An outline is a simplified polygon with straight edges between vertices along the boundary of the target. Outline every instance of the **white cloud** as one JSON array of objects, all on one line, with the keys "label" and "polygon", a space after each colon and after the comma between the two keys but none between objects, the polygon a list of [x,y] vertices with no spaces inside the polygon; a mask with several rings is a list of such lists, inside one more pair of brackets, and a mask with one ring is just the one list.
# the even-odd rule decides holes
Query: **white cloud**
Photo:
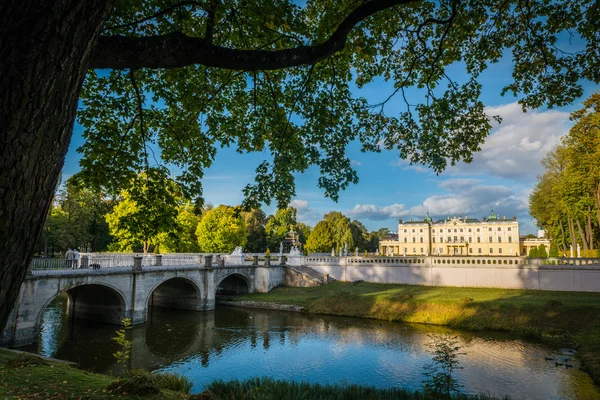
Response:
[{"label": "white cloud", "polygon": [[297,211],[298,220],[299,219],[306,223],[313,224],[317,221],[321,219],[322,213],[315,209],[309,207],[309,203],[307,200],[299,199],[293,199],[289,204],[290,207],[294,207]]},{"label": "white cloud", "polygon": [[302,210],[306,210],[309,208],[308,205],[308,201],[306,200],[294,199],[296,200],[292,200],[289,204],[290,207],[294,207],[299,212]]},{"label": "white cloud", "polygon": [[356,166],[362,166],[362,162],[361,162],[357,160],[351,159],[351,165]]},{"label": "white cloud", "polygon": [[480,179],[466,178],[458,178],[456,179],[448,179],[443,181],[439,183],[439,187],[452,190],[468,188],[472,187],[482,181]]},{"label": "white cloud", "polygon": [[359,219],[382,220],[390,218],[396,218],[408,215],[409,212],[403,204],[396,204],[398,203],[382,207],[371,204],[356,204],[352,210],[345,212],[346,215],[352,218]]},{"label": "white cloud", "polygon": [[540,111],[532,110],[524,114],[520,105],[516,102],[496,107],[486,108],[486,114],[491,115],[500,115],[503,120],[501,124],[496,123],[490,135],[482,146],[482,150],[474,155],[474,161],[470,164],[461,163],[447,170],[452,174],[484,174],[523,181],[532,180],[542,172],[541,159],[556,145],[560,143],[561,136],[567,134],[570,126],[569,113],[551,110],[547,111]]}]

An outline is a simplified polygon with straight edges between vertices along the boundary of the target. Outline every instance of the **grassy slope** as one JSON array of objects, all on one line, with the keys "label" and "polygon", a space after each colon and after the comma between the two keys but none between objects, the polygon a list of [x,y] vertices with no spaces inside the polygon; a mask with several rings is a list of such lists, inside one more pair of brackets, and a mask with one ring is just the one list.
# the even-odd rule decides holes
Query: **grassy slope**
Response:
[{"label": "grassy slope", "polygon": [[145,397],[112,395],[106,392],[106,387],[115,379],[108,376],[96,374],[73,368],[63,364],[50,363],[44,366],[32,366],[14,369],[5,364],[16,355],[0,348],[0,399],[88,399],[92,400],[110,398],[133,399],[143,398],[149,400],[178,400],[187,399],[187,395],[179,393],[165,391],[157,395]]},{"label": "grassy slope", "polygon": [[439,287],[362,283],[355,285],[337,282],[329,285],[312,288],[278,288],[267,294],[250,294],[236,299],[302,305],[310,313],[372,318],[385,320],[442,325],[473,330],[491,329],[516,333],[541,339],[549,342],[568,343],[578,348],[585,368],[596,384],[600,386],[600,293],[534,291],[526,290]]}]

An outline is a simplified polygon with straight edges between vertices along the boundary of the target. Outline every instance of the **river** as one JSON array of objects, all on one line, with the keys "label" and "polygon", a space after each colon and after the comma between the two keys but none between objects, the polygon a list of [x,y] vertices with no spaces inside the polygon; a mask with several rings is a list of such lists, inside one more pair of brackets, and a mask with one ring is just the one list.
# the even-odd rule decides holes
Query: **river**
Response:
[{"label": "river", "polygon": [[[329,316],[306,315],[298,313],[218,306],[214,312],[195,312],[153,308],[148,323],[131,329],[132,351],[129,367],[182,373],[194,382],[193,393],[201,392],[206,384],[215,379],[231,380],[260,376],[316,383],[350,383],[389,387],[393,386],[415,389],[421,388],[424,368],[431,360],[427,345],[433,334],[457,336],[463,354],[460,358],[462,369],[455,373],[463,392],[472,394],[486,392],[499,396],[508,395],[515,399],[600,399],[600,394],[589,377],[581,370],[572,350],[556,348],[517,336],[494,332],[467,332],[438,327]],[[120,370],[112,354],[119,348],[113,338],[118,326],[82,320],[71,320],[66,317],[66,297],[61,296],[46,309],[38,344],[27,349],[43,355],[77,362],[81,368],[101,373],[118,374]],[[556,359],[570,358],[574,368],[559,367],[545,357]]]}]

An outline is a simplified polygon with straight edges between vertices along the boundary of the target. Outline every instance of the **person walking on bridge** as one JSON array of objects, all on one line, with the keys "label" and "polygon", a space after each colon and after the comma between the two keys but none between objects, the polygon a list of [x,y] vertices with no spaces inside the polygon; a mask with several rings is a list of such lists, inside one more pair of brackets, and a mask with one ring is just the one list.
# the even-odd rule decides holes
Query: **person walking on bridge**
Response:
[{"label": "person walking on bridge", "polygon": [[69,248],[66,253],[66,256],[67,268],[73,268],[74,254],[73,250],[70,248]]},{"label": "person walking on bridge", "polygon": [[74,253],[73,260],[73,267],[74,269],[78,269],[79,268],[79,264],[80,254],[77,248],[75,248],[73,252]]}]

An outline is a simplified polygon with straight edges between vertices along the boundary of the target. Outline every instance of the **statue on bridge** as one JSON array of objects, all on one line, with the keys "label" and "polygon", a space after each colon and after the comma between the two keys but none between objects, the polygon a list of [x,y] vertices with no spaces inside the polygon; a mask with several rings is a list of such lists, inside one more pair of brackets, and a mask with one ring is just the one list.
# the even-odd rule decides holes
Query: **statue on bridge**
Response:
[{"label": "statue on bridge", "polygon": [[243,250],[241,246],[237,246],[231,254],[232,255],[239,256],[243,255]]}]

